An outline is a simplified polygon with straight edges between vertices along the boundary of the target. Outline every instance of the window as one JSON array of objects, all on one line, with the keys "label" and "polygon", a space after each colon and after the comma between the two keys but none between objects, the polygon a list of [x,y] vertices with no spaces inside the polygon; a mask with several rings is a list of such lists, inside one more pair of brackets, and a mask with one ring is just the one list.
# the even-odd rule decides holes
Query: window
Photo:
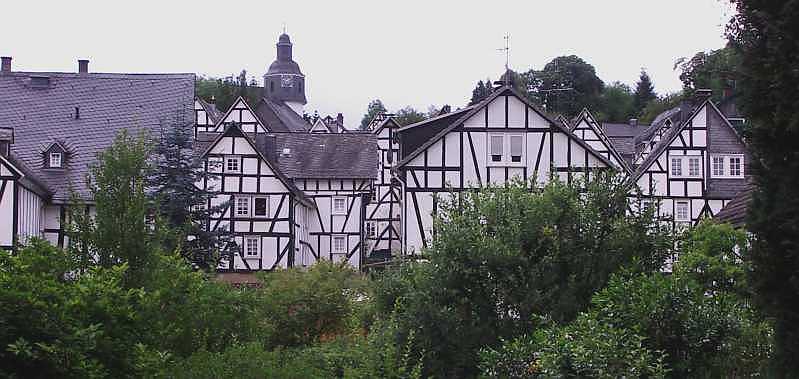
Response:
[{"label": "window", "polygon": [[227,157],[225,160],[226,164],[225,165],[225,171],[228,172],[240,172],[239,157]]},{"label": "window", "polygon": [[259,217],[266,217],[269,215],[268,204],[268,197],[254,197],[254,216]]},{"label": "window", "polygon": [[257,257],[259,254],[259,241],[258,237],[245,237],[245,257]]},{"label": "window", "polygon": [[522,161],[522,157],[524,149],[523,148],[524,137],[520,135],[510,135],[510,146],[511,162],[518,163]]},{"label": "window", "polygon": [[716,155],[712,156],[712,176],[718,178],[726,178],[731,179],[740,178],[744,178],[744,158],[742,154],[729,154],[727,155]]},{"label": "window", "polygon": [[336,254],[345,254],[346,252],[346,237],[344,236],[333,236],[332,239],[332,252]]},{"label": "window", "polygon": [[699,157],[690,157],[688,160],[688,166],[689,176],[693,177],[697,177],[701,176],[701,158]]},{"label": "window", "polygon": [[720,177],[724,176],[724,157],[720,156],[716,156],[712,157],[712,173],[714,177]]},{"label": "window", "polygon": [[366,225],[366,236],[369,238],[376,238],[377,236],[377,227],[376,222],[372,221],[373,222],[367,222]]},{"label": "window", "polygon": [[674,220],[680,222],[686,222],[690,221],[689,205],[688,201],[675,201],[675,216]]},{"label": "window", "polygon": [[250,199],[247,197],[236,197],[235,200],[235,212],[236,216],[249,216],[249,211]]},{"label": "window", "polygon": [[674,157],[672,158],[671,159],[671,175],[677,177],[682,176],[682,158],[680,157]]},{"label": "window", "polygon": [[490,138],[490,154],[492,162],[502,162],[504,139],[502,135],[492,135]]},{"label": "window", "polygon": [[729,159],[729,176],[734,177],[742,177],[742,158],[737,156],[730,156]]},{"label": "window", "polygon": [[332,200],[332,214],[340,215],[342,214],[346,214],[347,210],[347,201],[346,197],[333,197]]},{"label": "window", "polygon": [[49,156],[49,167],[55,168],[59,168],[62,167],[62,153],[58,152],[51,152]]}]

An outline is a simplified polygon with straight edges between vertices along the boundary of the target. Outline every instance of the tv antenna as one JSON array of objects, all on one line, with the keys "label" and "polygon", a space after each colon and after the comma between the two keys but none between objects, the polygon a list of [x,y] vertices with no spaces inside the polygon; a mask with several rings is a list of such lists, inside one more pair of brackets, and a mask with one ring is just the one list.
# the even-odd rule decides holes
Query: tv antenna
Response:
[{"label": "tv antenna", "polygon": [[502,48],[497,49],[497,50],[505,53],[505,71],[507,72],[509,68],[509,36],[510,35],[506,34],[503,38],[506,45]]}]

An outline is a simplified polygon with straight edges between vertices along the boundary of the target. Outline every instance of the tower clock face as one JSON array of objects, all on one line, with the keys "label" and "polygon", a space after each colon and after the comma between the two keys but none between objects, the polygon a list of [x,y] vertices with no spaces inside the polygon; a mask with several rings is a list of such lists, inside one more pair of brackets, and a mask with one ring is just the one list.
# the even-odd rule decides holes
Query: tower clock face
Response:
[{"label": "tower clock face", "polygon": [[293,77],[290,75],[282,75],[281,78],[281,87],[285,88],[289,88],[293,87]]}]

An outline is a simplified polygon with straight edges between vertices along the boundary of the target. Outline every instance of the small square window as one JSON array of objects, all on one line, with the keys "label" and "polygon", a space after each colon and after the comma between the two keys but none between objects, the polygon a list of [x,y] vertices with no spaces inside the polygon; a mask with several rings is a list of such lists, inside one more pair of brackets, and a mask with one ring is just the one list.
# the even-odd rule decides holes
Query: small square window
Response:
[{"label": "small square window", "polygon": [[235,200],[235,214],[238,216],[249,216],[249,211],[250,199],[247,197],[236,197]]},{"label": "small square window", "polygon": [[675,221],[681,222],[685,222],[690,221],[689,205],[688,201],[676,201],[675,204]]},{"label": "small square window", "polygon": [[333,236],[332,241],[332,252],[335,254],[345,254],[346,252],[346,237],[344,236]]},{"label": "small square window", "polygon": [[722,156],[713,156],[712,159],[712,173],[714,177],[720,177],[724,176],[724,157]]},{"label": "small square window", "polygon": [[347,201],[346,197],[333,197],[332,202],[332,213],[337,215],[346,214],[347,210]]},{"label": "small square window", "polygon": [[701,176],[701,158],[699,157],[692,157],[688,159],[689,167],[689,176],[693,177],[697,177]]},{"label": "small square window", "polygon": [[255,197],[254,200],[254,216],[259,217],[268,217],[268,197]]},{"label": "small square window", "polygon": [[257,257],[259,254],[259,239],[256,237],[245,237],[245,255],[248,257]]},{"label": "small square window", "polygon": [[674,157],[672,158],[671,159],[671,175],[675,177],[683,176],[682,175],[682,157]]},{"label": "small square window", "polygon": [[734,177],[743,177],[742,162],[742,158],[737,156],[730,156],[729,159],[729,176]]},{"label": "small square window", "polygon": [[376,222],[372,221],[373,222],[367,222],[366,225],[366,234],[368,238],[376,238],[377,236],[377,226]]},{"label": "small square window", "polygon": [[55,168],[59,168],[62,167],[62,153],[58,152],[51,152],[49,156],[49,167]]},{"label": "small square window", "polygon": [[227,157],[225,161],[226,161],[225,167],[225,171],[230,172],[238,172],[240,171],[239,158],[237,157]]}]

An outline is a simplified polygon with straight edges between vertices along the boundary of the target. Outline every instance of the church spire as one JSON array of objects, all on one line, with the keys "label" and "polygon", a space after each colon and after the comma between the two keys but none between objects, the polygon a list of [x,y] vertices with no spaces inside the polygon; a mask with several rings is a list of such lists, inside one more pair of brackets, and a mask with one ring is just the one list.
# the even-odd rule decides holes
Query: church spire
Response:
[{"label": "church spire", "polygon": [[279,37],[276,46],[276,58],[272,63],[264,76],[264,95],[267,99],[279,102],[284,102],[295,110],[298,114],[302,114],[302,105],[307,103],[305,92],[305,76],[300,70],[299,66],[293,59],[293,45],[288,34],[284,32]]}]

